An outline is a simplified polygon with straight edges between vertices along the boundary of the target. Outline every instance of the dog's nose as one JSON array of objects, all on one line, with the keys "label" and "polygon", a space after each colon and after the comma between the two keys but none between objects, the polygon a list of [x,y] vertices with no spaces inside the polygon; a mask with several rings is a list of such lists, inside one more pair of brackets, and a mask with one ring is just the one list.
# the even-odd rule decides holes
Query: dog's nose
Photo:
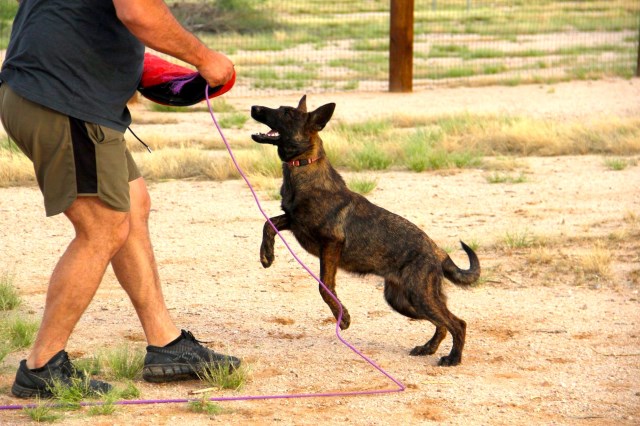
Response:
[{"label": "dog's nose", "polygon": [[262,108],[263,107],[257,106],[252,106],[251,110],[251,114],[255,114],[260,112]]}]

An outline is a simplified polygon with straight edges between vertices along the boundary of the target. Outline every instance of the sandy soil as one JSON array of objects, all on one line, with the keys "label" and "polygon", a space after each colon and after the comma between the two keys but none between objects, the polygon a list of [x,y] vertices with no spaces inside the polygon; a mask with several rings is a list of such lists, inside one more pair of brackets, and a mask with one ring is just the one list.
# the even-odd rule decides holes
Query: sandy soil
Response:
[{"label": "sandy soil", "polygon": [[[518,159],[518,170],[526,174],[526,182],[517,184],[488,184],[488,170],[475,169],[444,173],[383,172],[374,174],[379,186],[368,198],[416,223],[442,246],[454,249],[452,256],[462,268],[467,265],[463,252],[456,247],[458,239],[476,242],[484,273],[482,285],[466,291],[446,283],[450,310],[468,322],[467,339],[462,366],[450,368],[436,367],[438,358],[448,353],[452,341],[447,338],[436,355],[422,358],[408,356],[408,350],[430,338],[434,327],[426,322],[411,321],[393,312],[383,300],[381,278],[338,274],[338,292],[352,316],[352,327],[341,335],[407,387],[405,391],[385,395],[222,402],[223,414],[212,416],[190,413],[185,403],[121,407],[111,416],[96,418],[77,412],[66,413],[64,424],[318,424],[395,425],[399,424],[506,425],[553,424],[578,425],[632,425],[640,422],[640,168],[636,165],[617,172],[607,169],[601,156]],[[258,257],[263,220],[244,181],[200,182],[176,181],[150,184],[154,203],[151,230],[166,296],[176,322],[216,348],[241,356],[251,372],[245,387],[239,391],[215,391],[209,396],[278,395],[393,389],[397,386],[345,347],[336,337],[331,315],[317,292],[317,284],[292,258],[281,242],[276,241],[276,261],[270,269],[262,269]],[[310,108],[326,101],[337,101],[336,118],[347,121],[394,112],[425,115],[460,111],[495,112],[588,120],[606,115],[623,116],[640,114],[640,81],[613,80],[544,86],[438,89],[407,94],[323,94],[308,98]],[[25,302],[21,309],[40,316],[49,274],[73,232],[63,217],[45,218],[37,188],[0,188],[0,272],[12,271]],[[87,356],[127,341],[144,348],[143,334],[128,300],[110,270],[66,349],[75,357]],[[188,392],[203,387],[197,382],[155,386],[137,380],[143,399],[189,398]],[[9,355],[0,367],[0,405],[23,403],[8,395],[18,361],[26,355],[25,351]],[[581,266],[597,249],[612,256],[610,276],[594,276]],[[241,111],[255,103],[275,106],[297,102],[297,98],[244,99],[228,97]],[[545,247],[506,249],[503,242],[507,234],[533,237]],[[1,411],[1,424],[23,424],[28,417],[17,411]],[[318,261],[301,250],[289,233],[284,235],[296,252],[315,272]],[[206,112],[183,118],[193,130],[199,122],[211,129]],[[266,212],[279,215],[279,203],[259,194]]]}]

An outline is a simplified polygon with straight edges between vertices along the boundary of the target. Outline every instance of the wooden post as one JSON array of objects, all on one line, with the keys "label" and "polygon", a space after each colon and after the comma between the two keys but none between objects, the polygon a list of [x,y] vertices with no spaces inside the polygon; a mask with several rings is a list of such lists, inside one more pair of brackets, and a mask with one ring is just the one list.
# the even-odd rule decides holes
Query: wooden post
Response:
[{"label": "wooden post", "polygon": [[[640,25],[639,26],[639,32],[638,47],[637,58],[636,77],[640,77]],[[640,24],[640,22],[638,23]]]},{"label": "wooden post", "polygon": [[412,92],[413,64],[413,35],[414,13],[414,0],[391,0],[390,15],[390,42],[389,65],[389,91],[394,92]]}]

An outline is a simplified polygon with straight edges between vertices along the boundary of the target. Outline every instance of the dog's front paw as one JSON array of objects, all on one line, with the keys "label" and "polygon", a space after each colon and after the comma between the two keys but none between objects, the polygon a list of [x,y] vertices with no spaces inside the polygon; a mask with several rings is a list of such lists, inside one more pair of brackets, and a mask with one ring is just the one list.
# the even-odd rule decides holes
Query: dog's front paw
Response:
[{"label": "dog's front paw", "polygon": [[462,360],[458,357],[453,357],[449,355],[450,356],[445,356],[441,358],[440,359],[438,363],[439,366],[455,366],[460,364]]},{"label": "dog's front paw", "polygon": [[274,260],[274,257],[273,246],[269,246],[264,244],[261,246],[260,253],[260,261],[263,267],[267,268],[271,266]]},{"label": "dog's front paw", "polygon": [[272,265],[274,258],[273,256],[267,256],[261,255],[261,256],[260,260],[262,265],[264,268],[268,268]]},{"label": "dog's front paw", "polygon": [[341,330],[345,330],[349,328],[351,320],[350,315],[347,310],[343,308],[343,312],[340,324],[340,328]]}]

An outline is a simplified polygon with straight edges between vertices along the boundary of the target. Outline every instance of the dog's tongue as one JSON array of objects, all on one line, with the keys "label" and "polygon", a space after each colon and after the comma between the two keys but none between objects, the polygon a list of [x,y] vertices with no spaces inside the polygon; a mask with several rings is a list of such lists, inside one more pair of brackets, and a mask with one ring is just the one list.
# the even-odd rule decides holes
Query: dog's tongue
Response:
[{"label": "dog's tongue", "polygon": [[274,137],[275,137],[279,136],[279,132],[275,130],[270,130],[267,134],[267,136]]}]

